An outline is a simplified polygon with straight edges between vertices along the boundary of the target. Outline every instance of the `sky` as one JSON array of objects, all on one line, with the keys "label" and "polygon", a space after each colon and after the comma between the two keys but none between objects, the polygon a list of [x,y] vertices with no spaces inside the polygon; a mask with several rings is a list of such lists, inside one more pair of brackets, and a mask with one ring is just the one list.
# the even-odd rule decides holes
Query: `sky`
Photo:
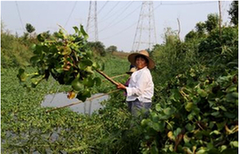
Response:
[{"label": "sky", "polygon": [[[97,25],[98,29],[98,41],[102,42],[106,48],[113,45],[117,47],[118,51],[129,52],[136,49],[144,49],[149,47],[148,43],[161,44],[164,42],[164,35],[167,28],[171,28],[172,30],[177,32],[180,30],[179,34],[182,41],[189,31],[194,30],[196,23],[206,21],[209,14],[215,13],[219,14],[219,8],[218,1],[151,1],[153,4],[143,3],[147,1],[111,1],[97,1],[97,12],[94,16],[94,2],[92,2],[91,11],[89,10],[90,1],[1,1],[1,20],[3,23],[3,29],[15,35],[17,33],[20,37],[25,31],[26,33],[25,26],[28,22],[34,27],[37,34],[48,31],[52,34],[57,31],[62,27],[70,34],[74,33],[73,27],[83,25],[86,31],[88,18],[90,19],[88,31],[90,41],[96,40],[94,27]],[[223,25],[229,25],[230,19],[228,13],[229,8],[232,1],[221,1],[221,8]],[[94,22],[97,16],[97,24]],[[89,11],[91,14],[90,18],[89,16]],[[136,47],[133,45],[140,45]],[[151,8],[150,12],[147,11]]]}]

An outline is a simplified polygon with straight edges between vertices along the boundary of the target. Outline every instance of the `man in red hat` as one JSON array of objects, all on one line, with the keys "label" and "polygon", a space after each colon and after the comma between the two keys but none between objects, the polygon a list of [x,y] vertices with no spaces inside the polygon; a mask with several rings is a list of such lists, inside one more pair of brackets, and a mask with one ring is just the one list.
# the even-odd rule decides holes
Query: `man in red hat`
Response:
[{"label": "man in red hat", "polygon": [[148,52],[146,50],[142,50],[138,53],[133,53],[128,56],[128,60],[132,65],[136,66],[137,70],[131,76],[128,87],[120,83],[118,83],[117,88],[125,90],[127,94],[126,99],[127,103],[128,101],[129,108],[133,116],[138,116],[140,112],[145,111],[146,115],[147,115],[152,103],[152,99],[154,92],[154,85],[151,74],[149,69],[150,69],[154,68],[155,64],[154,62],[149,56]]}]

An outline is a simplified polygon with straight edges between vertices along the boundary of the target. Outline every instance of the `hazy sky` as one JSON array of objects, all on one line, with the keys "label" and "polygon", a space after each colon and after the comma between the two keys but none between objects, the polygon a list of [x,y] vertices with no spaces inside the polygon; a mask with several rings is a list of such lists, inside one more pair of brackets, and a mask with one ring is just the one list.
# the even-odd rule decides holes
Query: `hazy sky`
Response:
[{"label": "hazy sky", "polygon": [[[72,27],[83,24],[86,30],[86,28],[89,10],[89,1],[1,1],[1,20],[4,24],[4,30],[8,30],[13,34],[21,35],[26,31],[25,28],[26,23],[32,24],[35,28],[37,33],[45,32],[49,30],[52,33],[59,30],[59,24],[69,33],[73,33],[74,31]],[[98,39],[104,44],[106,48],[114,44],[118,49],[127,52],[131,51],[134,41],[134,37],[135,37],[140,14],[147,15],[141,11],[142,1],[110,1],[97,1],[97,13]],[[219,13],[219,8],[218,1],[153,1],[153,8],[155,24],[151,23],[150,25],[155,26],[157,43],[163,43],[163,36],[166,28],[170,27],[174,30],[179,30],[178,19],[180,23],[180,36],[182,40],[187,33],[195,28],[196,23],[207,21],[207,15],[213,13]],[[229,9],[232,1],[222,1],[221,3],[223,23],[228,25],[230,20],[227,12]],[[141,18],[140,22],[149,22],[149,19],[145,18]],[[90,38],[94,37],[94,34],[89,32]],[[149,5],[145,5],[144,10],[148,9]],[[141,33],[137,30],[137,36]],[[154,36],[154,32],[149,35]],[[91,27],[94,27],[93,22],[92,23]],[[139,41],[137,37],[135,41]],[[143,45],[140,49],[144,49]]]}]

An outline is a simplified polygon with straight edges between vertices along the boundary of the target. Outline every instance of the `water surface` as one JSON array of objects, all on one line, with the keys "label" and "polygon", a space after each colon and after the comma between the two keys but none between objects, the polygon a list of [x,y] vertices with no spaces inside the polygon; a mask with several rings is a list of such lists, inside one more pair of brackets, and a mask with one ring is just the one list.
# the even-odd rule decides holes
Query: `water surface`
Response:
[{"label": "water surface", "polygon": [[[103,93],[99,93],[93,95],[84,102],[82,102],[80,103],[69,107],[72,111],[80,113],[87,114],[91,115],[93,112],[98,110],[99,109],[105,107],[101,105],[101,102],[109,99],[109,95],[104,95]],[[63,93],[50,94],[46,95],[41,105],[43,107],[59,107],[71,104],[72,103],[79,102],[80,100],[76,98],[72,99],[68,99],[67,97],[67,93],[65,93],[61,92]],[[87,100],[90,99],[91,99],[91,101]],[[97,97],[100,96],[102,97]],[[98,98],[95,98],[96,97]]]}]

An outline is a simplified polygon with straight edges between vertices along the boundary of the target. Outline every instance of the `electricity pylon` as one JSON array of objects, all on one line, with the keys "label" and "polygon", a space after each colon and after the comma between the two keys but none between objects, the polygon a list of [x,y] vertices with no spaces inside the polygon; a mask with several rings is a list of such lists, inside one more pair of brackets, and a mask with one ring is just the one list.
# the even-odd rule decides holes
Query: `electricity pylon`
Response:
[{"label": "electricity pylon", "polygon": [[97,1],[93,1],[95,2],[90,1],[89,8],[88,18],[87,23],[86,32],[88,33],[89,37],[88,41],[89,40],[90,41],[94,41],[94,42],[98,41],[98,33],[97,18]]},{"label": "electricity pylon", "polygon": [[151,1],[143,1],[142,4],[137,26],[133,44],[132,49],[132,51],[139,51],[139,49],[151,49],[154,44],[156,44],[157,41],[156,36],[156,31],[155,26],[154,13],[153,2]]}]

